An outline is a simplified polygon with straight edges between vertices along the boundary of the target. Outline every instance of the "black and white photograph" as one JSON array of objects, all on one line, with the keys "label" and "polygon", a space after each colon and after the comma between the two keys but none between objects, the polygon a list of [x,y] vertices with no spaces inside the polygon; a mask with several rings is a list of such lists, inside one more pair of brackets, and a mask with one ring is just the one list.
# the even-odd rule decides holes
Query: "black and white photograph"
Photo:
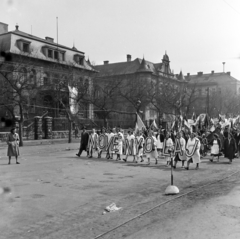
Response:
[{"label": "black and white photograph", "polygon": [[0,233],[0,239],[240,239],[240,233],[240,0],[0,0]]}]

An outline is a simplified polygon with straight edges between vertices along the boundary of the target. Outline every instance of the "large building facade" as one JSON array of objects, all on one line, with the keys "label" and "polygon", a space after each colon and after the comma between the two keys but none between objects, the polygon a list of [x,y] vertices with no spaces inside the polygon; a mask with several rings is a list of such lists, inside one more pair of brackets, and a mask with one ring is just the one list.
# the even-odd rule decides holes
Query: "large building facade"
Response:
[{"label": "large building facade", "polygon": [[[1,68],[1,77],[6,76],[6,72],[9,72],[8,77],[17,81],[20,88],[15,90],[23,89],[23,84],[29,84],[24,93],[29,99],[27,105],[21,109],[16,105],[11,113],[9,107],[4,107],[4,99],[2,99],[0,111],[1,123],[2,131],[5,126],[11,127],[12,121],[12,112],[17,116],[20,114],[20,110],[23,110],[24,120],[30,120],[37,115],[41,116],[48,110],[48,116],[60,119],[66,118],[66,107],[73,111],[77,118],[85,124],[89,121],[94,120],[93,106],[90,103],[82,102],[80,98],[75,106],[71,95],[71,90],[76,84],[80,83],[89,89],[85,92],[91,92],[92,80],[97,71],[91,65],[85,58],[84,52],[80,51],[75,47],[69,47],[59,44],[50,37],[42,38],[20,31],[18,25],[14,31],[8,31],[8,25],[0,22],[0,46],[1,56],[0,60]],[[61,85],[62,102],[58,99],[57,91]],[[64,121],[59,120],[59,124]]]},{"label": "large building facade", "polygon": [[240,95],[240,81],[233,77],[232,77],[230,72],[217,72],[212,71],[211,73],[207,73],[199,72],[196,74],[192,74],[192,75],[188,73],[185,77],[188,87],[191,87],[195,89],[195,95],[196,101],[192,104],[190,109],[191,113],[194,112],[197,114],[203,113],[207,113],[212,116],[216,117],[220,114],[224,114],[228,113],[231,114],[235,114],[239,113],[234,104],[237,103],[238,99]]},{"label": "large building facade", "polygon": [[[115,95],[115,105],[110,105],[110,108],[116,108],[120,111],[126,111],[126,114],[119,114],[116,112],[115,116],[112,115],[110,120],[118,119],[119,121],[131,122],[131,126],[135,123],[134,119],[135,115],[131,116],[127,113],[134,113],[138,112],[147,125],[150,125],[153,120],[157,120],[158,123],[169,120],[168,117],[176,113],[176,107],[173,107],[176,102],[174,101],[180,101],[181,96],[181,92],[186,82],[182,74],[176,75],[173,72],[170,67],[170,61],[168,55],[165,53],[160,63],[153,63],[144,59],[137,58],[132,60],[131,55],[127,55],[126,61],[117,63],[110,63],[105,60],[103,65],[96,65],[95,69],[99,72],[94,82],[95,85],[101,85],[106,84],[109,86],[113,86],[117,82],[118,90]],[[175,94],[176,100],[171,99],[172,102],[167,102],[171,97],[166,95],[165,99],[163,99],[164,95],[160,89],[166,87],[167,84],[170,94],[177,90],[179,94]],[[170,92],[171,87],[173,91]]]}]

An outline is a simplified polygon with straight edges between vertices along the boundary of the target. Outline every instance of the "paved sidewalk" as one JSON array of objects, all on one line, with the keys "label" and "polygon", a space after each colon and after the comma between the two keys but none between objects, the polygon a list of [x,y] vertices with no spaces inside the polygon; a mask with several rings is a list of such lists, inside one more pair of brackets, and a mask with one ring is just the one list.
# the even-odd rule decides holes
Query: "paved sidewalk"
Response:
[{"label": "paved sidewalk", "polygon": [[[59,144],[68,143],[68,138],[64,138],[62,139],[50,139],[34,140],[24,140],[23,144],[25,145],[23,146],[31,146],[42,145],[55,144]],[[2,148],[6,147],[6,142],[0,142],[0,148]],[[70,143],[75,143],[80,142],[80,139],[78,139],[72,138],[72,142]]]}]

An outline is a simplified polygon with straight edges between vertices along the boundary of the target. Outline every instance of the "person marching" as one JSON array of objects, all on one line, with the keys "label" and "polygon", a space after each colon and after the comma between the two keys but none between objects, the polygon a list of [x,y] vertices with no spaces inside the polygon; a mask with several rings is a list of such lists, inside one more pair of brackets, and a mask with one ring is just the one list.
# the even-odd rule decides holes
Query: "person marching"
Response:
[{"label": "person marching", "polygon": [[[101,133],[101,135],[104,135],[104,137],[99,138],[99,142],[98,143],[102,145],[104,144],[105,138],[106,136],[107,138],[106,129],[104,128],[102,128]],[[100,148],[98,144],[98,158],[101,158],[101,155],[103,150],[101,149]]]},{"label": "person marching", "polygon": [[184,138],[183,139],[183,135],[182,131],[180,132],[178,132],[177,135],[177,139],[179,140],[182,153],[177,153],[174,160],[174,164],[173,168],[177,169],[176,168],[176,166],[178,161],[182,161],[182,168],[184,168],[184,164],[187,158],[186,157],[186,142]]},{"label": "person marching", "polygon": [[228,136],[224,141],[224,153],[225,157],[229,159],[229,163],[231,164],[233,159],[235,158],[235,153],[237,148],[235,140],[230,132],[229,131]]},{"label": "person marching", "polygon": [[[134,131],[128,131],[128,134],[126,140],[128,140],[130,148],[132,148],[132,151],[133,161],[135,161],[136,153],[136,144],[135,146],[136,141],[135,143],[136,138],[133,132]],[[127,149],[126,154],[126,158],[122,160],[125,160],[123,161],[127,162],[127,159],[129,155],[129,151]]]},{"label": "person marching", "polygon": [[89,137],[88,145],[89,151],[89,157],[87,158],[92,158],[92,155],[94,151],[97,151],[97,145],[94,144],[96,143],[92,144],[92,142],[90,145],[90,138],[92,138],[94,142],[98,142],[97,141],[98,136],[95,129],[96,128],[93,128],[91,133]]},{"label": "person marching", "polygon": [[[138,159],[140,158],[141,159],[140,163],[141,162],[145,161],[143,159],[143,152],[144,140],[143,133],[141,130],[137,132],[136,141],[136,148],[138,145],[138,149],[136,149],[137,153],[137,160],[135,160],[135,157],[133,161],[133,162],[138,163]],[[138,144],[139,141],[139,146]]]},{"label": "person marching", "polygon": [[219,162],[219,157],[221,154],[221,150],[222,146],[221,141],[216,133],[215,135],[214,133],[213,138],[209,144],[211,147],[211,153],[212,159],[211,157],[210,161],[213,162],[214,157],[217,157],[217,162]]},{"label": "person marching", "polygon": [[[164,147],[165,152],[164,153],[168,154],[172,152],[173,152],[173,141],[171,137],[170,138],[171,134],[168,132],[167,132],[165,140],[164,139],[165,149]],[[165,156],[166,162],[166,166],[169,166],[171,162],[171,156]]]},{"label": "person marching", "polygon": [[207,138],[205,134],[203,134],[201,140],[201,144],[200,155],[201,153],[202,157],[205,157],[207,154],[207,148],[208,142]]},{"label": "person marching", "polygon": [[123,142],[124,136],[121,129],[120,131],[119,129],[118,135],[117,133],[118,138],[117,143],[118,141],[118,145],[117,147],[118,151],[117,152],[117,156],[116,160],[121,160],[121,156],[123,153]]},{"label": "person marching", "polygon": [[190,163],[194,163],[196,164],[196,168],[194,169],[199,169],[199,163],[201,162],[200,157],[200,149],[201,145],[200,140],[196,137],[195,133],[192,132],[190,135],[190,137],[187,142],[186,148],[187,162],[187,167],[184,168],[187,170],[189,170],[189,167]]},{"label": "person marching", "polygon": [[152,151],[150,153],[146,153],[146,154],[148,161],[148,166],[150,163],[150,158],[155,158],[155,164],[159,163],[158,162],[157,157],[158,157],[157,150],[156,145],[157,147],[157,140],[155,136],[153,136],[153,134],[151,130],[149,130],[148,134],[148,138],[152,138],[152,141],[148,140],[147,140],[146,144],[146,148],[148,148],[150,143],[151,145],[152,143]]},{"label": "person marching", "polygon": [[21,164],[18,162],[19,150],[19,136],[16,132],[16,128],[12,128],[10,132],[7,137],[7,142],[8,146],[7,155],[9,157],[9,161],[8,164],[11,164],[11,157],[14,156],[15,156],[16,160],[16,164]]},{"label": "person marching", "polygon": [[156,134],[157,143],[157,147],[158,157],[159,159],[162,153],[163,148],[164,136],[161,129],[159,129],[157,135]]},{"label": "person marching", "polygon": [[87,128],[83,127],[83,130],[81,134],[80,142],[80,146],[79,151],[76,155],[76,156],[80,157],[82,152],[82,151],[86,151],[87,153],[87,157],[89,154],[88,149],[88,145],[89,135],[86,131],[86,129]]}]

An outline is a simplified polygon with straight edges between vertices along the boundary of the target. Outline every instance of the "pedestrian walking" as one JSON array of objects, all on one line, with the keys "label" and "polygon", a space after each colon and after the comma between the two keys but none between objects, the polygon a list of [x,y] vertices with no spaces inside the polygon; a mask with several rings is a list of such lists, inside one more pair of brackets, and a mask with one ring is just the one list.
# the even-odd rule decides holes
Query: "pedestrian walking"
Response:
[{"label": "pedestrian walking", "polygon": [[224,153],[225,157],[229,159],[229,163],[231,164],[233,159],[235,158],[235,153],[237,148],[235,140],[230,132],[229,131],[228,136],[224,141]]},{"label": "pedestrian walking", "polygon": [[136,161],[134,157],[133,162],[138,163],[138,159],[141,159],[140,163],[141,162],[145,161],[143,159],[143,154],[144,140],[143,133],[141,130],[137,132],[136,137],[136,146],[137,156]]},{"label": "pedestrian walking", "polygon": [[161,129],[159,129],[157,135],[156,134],[157,143],[157,147],[158,157],[160,158],[162,153],[163,147],[164,137],[163,133]]},{"label": "pedestrian walking", "polygon": [[101,138],[99,138],[98,143],[101,144],[97,146],[98,150],[98,158],[101,158],[102,151],[105,149],[100,149],[100,146],[101,145],[104,145],[105,142],[107,137],[106,129],[104,128],[102,128],[101,133],[100,135],[104,135],[104,137],[101,136]]},{"label": "pedestrian walking", "polygon": [[7,155],[9,157],[9,161],[8,164],[11,164],[11,158],[13,155],[16,159],[16,164],[21,164],[18,162],[19,150],[19,136],[16,132],[16,128],[12,128],[10,132],[7,137],[7,142],[8,146]]},{"label": "pedestrian walking", "polygon": [[169,166],[171,162],[171,156],[170,156],[174,149],[173,141],[171,137],[170,138],[171,134],[169,131],[166,135],[166,137],[164,141],[164,146],[165,144],[164,150],[164,154],[171,154],[167,156],[165,156],[166,163],[166,166]]},{"label": "pedestrian walking", "polygon": [[[98,151],[97,144],[98,138],[98,134],[96,132],[95,128],[93,128],[90,135],[89,134],[88,147],[89,154],[88,158],[92,158],[93,154],[93,152]],[[94,143],[91,143],[90,145],[90,137],[91,137]]]},{"label": "pedestrian walking", "polygon": [[83,127],[80,140],[80,145],[79,152],[75,155],[79,157],[80,157],[82,153],[82,151],[86,151],[87,152],[87,156],[89,155],[88,146],[89,135],[86,131],[86,129],[87,128]]},{"label": "pedestrian walking", "polygon": [[182,162],[182,168],[184,168],[184,164],[187,158],[186,157],[186,142],[184,138],[183,137],[183,136],[182,132],[178,132],[177,135],[177,140],[179,140],[181,149],[181,152],[177,153],[176,154],[174,161],[174,166],[172,167],[176,169],[177,162],[180,161]]},{"label": "pedestrian walking", "polygon": [[[150,163],[150,159],[153,158],[155,159],[155,164],[159,163],[158,162],[157,157],[158,157],[157,148],[157,140],[155,136],[153,136],[153,134],[151,130],[149,130],[148,135],[148,139],[145,146],[147,150],[150,146],[152,149],[152,151],[148,153],[146,153],[146,156],[148,160],[148,166]],[[153,141],[149,140],[149,139],[150,137],[152,140]]]},{"label": "pedestrian walking", "polygon": [[200,149],[201,145],[200,140],[196,137],[195,133],[192,132],[189,139],[188,139],[186,147],[187,163],[187,167],[184,169],[189,170],[189,166],[191,162],[192,163],[196,164],[196,168],[194,169],[199,169],[199,163],[201,162],[200,157]]},{"label": "pedestrian walking", "polygon": [[117,150],[117,156],[116,161],[121,160],[121,156],[123,153],[123,142],[124,136],[122,131],[120,129],[117,135],[117,143],[118,141]]},{"label": "pedestrian walking", "polygon": [[221,141],[216,133],[215,135],[214,133],[212,141],[211,140],[209,144],[211,147],[211,153],[212,159],[211,157],[210,161],[213,162],[214,158],[217,157],[217,162],[219,162],[219,157],[221,154],[221,147],[222,149]]},{"label": "pedestrian walking", "polygon": [[[130,131],[128,131],[128,135],[127,135],[126,139],[128,142],[129,146],[132,150],[133,161],[134,160],[135,162],[136,152],[136,138],[132,130]],[[126,163],[128,158],[128,157],[130,154],[129,150],[126,150],[126,155],[125,159],[123,159]]]}]

